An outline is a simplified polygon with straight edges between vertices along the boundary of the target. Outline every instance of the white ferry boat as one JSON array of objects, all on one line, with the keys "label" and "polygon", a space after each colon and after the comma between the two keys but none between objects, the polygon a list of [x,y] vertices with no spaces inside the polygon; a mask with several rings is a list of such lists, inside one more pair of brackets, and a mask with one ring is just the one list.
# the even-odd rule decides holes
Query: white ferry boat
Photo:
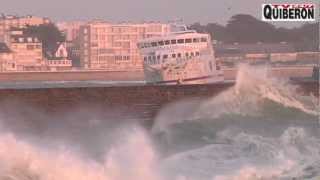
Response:
[{"label": "white ferry boat", "polygon": [[154,84],[203,84],[219,82],[223,81],[223,75],[221,70],[217,66],[214,56],[214,52],[211,41],[211,38],[209,34],[198,33],[195,31],[187,30],[186,26],[179,26],[178,31],[172,31],[171,33],[158,37],[147,38],[139,41],[138,46],[139,49],[144,61],[144,69],[146,82]]}]

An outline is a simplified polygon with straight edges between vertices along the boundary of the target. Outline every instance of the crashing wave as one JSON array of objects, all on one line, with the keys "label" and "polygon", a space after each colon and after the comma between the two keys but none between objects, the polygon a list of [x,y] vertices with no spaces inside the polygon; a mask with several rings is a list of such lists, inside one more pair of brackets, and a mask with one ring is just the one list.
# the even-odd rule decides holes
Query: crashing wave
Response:
[{"label": "crashing wave", "polygon": [[[297,112],[305,113],[312,116],[318,116],[318,110],[317,99],[313,96],[305,97],[300,95],[296,92],[297,87],[289,83],[283,79],[277,79],[270,76],[266,67],[260,68],[247,66],[242,64],[239,68],[235,86],[207,100],[195,103],[186,100],[175,104],[171,104],[159,113],[155,120],[155,124],[153,128],[154,132],[164,131],[168,126],[190,120],[191,121],[202,119],[217,119],[224,115],[260,116],[265,113],[269,114],[273,113],[271,108],[266,106],[271,103],[273,103],[273,110],[277,110],[279,108],[287,109],[289,108]],[[174,116],[172,116],[172,112],[175,112]]]}]

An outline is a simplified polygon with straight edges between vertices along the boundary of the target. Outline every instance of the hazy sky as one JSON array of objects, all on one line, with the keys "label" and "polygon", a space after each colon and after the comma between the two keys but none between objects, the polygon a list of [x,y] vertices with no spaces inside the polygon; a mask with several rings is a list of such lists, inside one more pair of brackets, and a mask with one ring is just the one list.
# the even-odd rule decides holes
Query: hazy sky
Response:
[{"label": "hazy sky", "polygon": [[[122,21],[167,21],[182,18],[185,23],[190,23],[199,22],[203,23],[212,22],[216,22],[224,24],[232,15],[239,13],[245,13],[254,15],[260,19],[261,15],[261,3],[266,2],[307,2],[302,0],[280,0],[276,1],[272,0],[191,0],[2,0],[0,7],[0,12],[7,14],[14,14],[23,15],[30,14],[49,17],[55,20],[84,20],[96,18],[117,22]],[[317,0],[311,0],[311,2],[317,2]]]}]

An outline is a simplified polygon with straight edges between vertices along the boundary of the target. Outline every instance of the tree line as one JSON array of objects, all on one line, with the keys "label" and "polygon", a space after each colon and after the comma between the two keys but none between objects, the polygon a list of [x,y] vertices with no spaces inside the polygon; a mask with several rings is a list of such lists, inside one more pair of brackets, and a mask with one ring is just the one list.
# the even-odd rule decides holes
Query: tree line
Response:
[{"label": "tree line", "polygon": [[214,39],[223,43],[259,43],[257,42],[266,43],[276,43],[285,42],[293,44],[293,45],[297,51],[315,51],[319,50],[319,22],[315,23],[308,23],[303,25],[299,27],[291,28],[277,27],[272,24],[259,20],[251,15],[243,14],[239,14],[232,16],[228,22],[225,26],[215,23],[210,23],[206,25],[202,25],[199,23],[192,24],[189,28],[202,32],[209,33]]}]

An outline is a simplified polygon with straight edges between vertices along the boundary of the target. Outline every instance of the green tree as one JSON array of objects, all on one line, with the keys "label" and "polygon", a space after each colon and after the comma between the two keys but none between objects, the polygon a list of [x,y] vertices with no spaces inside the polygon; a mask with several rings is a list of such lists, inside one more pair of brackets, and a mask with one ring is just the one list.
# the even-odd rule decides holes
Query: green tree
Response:
[{"label": "green tree", "polygon": [[268,42],[272,42],[276,39],[275,34],[276,28],[272,25],[268,23],[264,22],[261,21],[250,15],[242,14],[237,14],[239,15],[232,16],[227,25],[226,24],[226,29],[228,32],[231,37],[232,35],[231,41],[239,42],[244,43]]},{"label": "green tree", "polygon": [[51,24],[44,24],[37,26],[29,26],[26,28],[24,33],[28,34],[29,35],[37,37],[43,44],[43,51],[45,55],[47,53],[45,52],[52,50],[55,46],[56,48],[57,43],[66,41],[65,40],[65,37],[53,23],[49,23]]}]

